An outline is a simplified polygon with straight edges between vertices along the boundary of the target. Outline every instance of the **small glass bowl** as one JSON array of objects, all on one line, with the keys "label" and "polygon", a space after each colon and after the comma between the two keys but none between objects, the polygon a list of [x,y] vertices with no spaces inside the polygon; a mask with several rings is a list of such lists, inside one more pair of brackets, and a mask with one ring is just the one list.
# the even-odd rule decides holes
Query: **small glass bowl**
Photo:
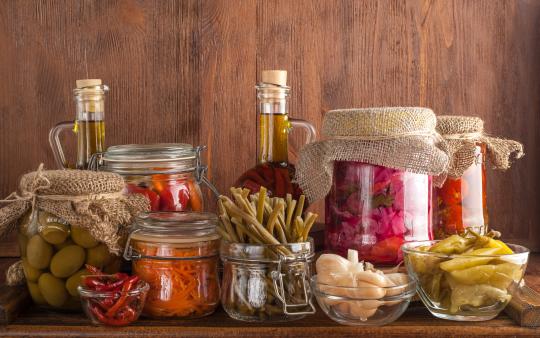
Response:
[{"label": "small glass bowl", "polygon": [[[510,300],[514,291],[518,288],[525,271],[529,254],[529,250],[523,246],[507,244],[514,254],[498,255],[448,255],[424,250],[440,241],[418,241],[405,243],[402,247],[406,267],[410,277],[416,281],[418,293],[423,303],[434,316],[443,319],[459,321],[483,321],[495,318],[506,306]],[[458,257],[463,262],[470,260],[476,260],[478,264],[469,264],[463,268],[457,268],[447,271],[440,268],[440,264]]]},{"label": "small glass bowl", "polygon": [[[125,326],[130,324],[138,319],[143,309],[149,288],[149,284],[139,279],[135,288],[128,292],[116,291],[96,291],[81,285],[77,288],[80,295],[82,306],[85,313],[94,325],[115,326]],[[120,299],[124,304],[116,309],[113,314],[107,317],[107,311],[115,306]]]},{"label": "small glass bowl", "polygon": [[407,284],[391,287],[344,287],[325,284],[317,281],[316,274],[311,280],[312,289],[319,305],[328,317],[341,324],[355,326],[381,326],[392,322],[399,318],[407,308],[412,298],[416,292],[416,285],[414,281],[410,280]]}]

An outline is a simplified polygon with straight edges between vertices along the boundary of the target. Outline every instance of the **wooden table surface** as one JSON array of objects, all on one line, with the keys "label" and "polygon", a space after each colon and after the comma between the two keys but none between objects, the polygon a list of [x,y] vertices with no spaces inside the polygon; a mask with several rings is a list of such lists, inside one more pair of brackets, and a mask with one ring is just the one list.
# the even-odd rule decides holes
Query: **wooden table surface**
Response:
[{"label": "wooden table surface", "polygon": [[[128,336],[163,337],[173,336],[190,337],[314,337],[327,338],[368,336],[369,338],[382,337],[416,337],[420,336],[439,337],[505,337],[509,336],[530,337],[540,337],[540,328],[533,329],[517,326],[504,312],[494,320],[483,322],[460,322],[448,321],[432,317],[421,303],[413,303],[401,318],[391,324],[381,327],[353,327],[340,325],[332,321],[319,309],[316,314],[294,322],[271,324],[253,324],[233,320],[221,309],[211,316],[193,320],[156,320],[142,319],[130,326],[122,328],[108,328],[91,326],[85,315],[53,312],[45,312],[30,308],[24,312],[10,325],[0,327],[0,336],[21,337],[19,336],[32,337],[44,336],[53,337],[70,337],[74,336],[93,337],[124,337]],[[531,255],[526,279],[528,286],[540,291],[540,254]]]}]

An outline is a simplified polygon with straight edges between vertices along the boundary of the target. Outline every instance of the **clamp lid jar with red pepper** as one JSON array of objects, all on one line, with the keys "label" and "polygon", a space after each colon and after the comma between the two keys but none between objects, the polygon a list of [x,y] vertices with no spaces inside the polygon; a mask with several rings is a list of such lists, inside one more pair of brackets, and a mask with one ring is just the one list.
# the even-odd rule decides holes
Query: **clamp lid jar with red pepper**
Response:
[{"label": "clamp lid jar with red pepper", "polygon": [[126,244],[124,258],[132,261],[132,272],[151,285],[144,310],[146,316],[161,318],[165,317],[188,318],[200,317],[212,314],[219,303],[220,291],[218,272],[218,257],[220,237],[216,230],[218,220],[216,215],[209,213],[185,212],[153,212],[140,215],[137,219]]},{"label": "clamp lid jar with red pepper", "polygon": [[106,152],[97,154],[92,157],[91,169],[113,172],[122,175],[126,182],[125,191],[130,194],[135,193],[146,195],[151,204],[151,211],[204,211],[204,199],[200,187],[203,182],[215,195],[219,195],[216,189],[205,176],[207,167],[201,163],[201,152],[206,147],[179,143],[164,143],[162,144],[142,144],[120,145],[109,147]]}]

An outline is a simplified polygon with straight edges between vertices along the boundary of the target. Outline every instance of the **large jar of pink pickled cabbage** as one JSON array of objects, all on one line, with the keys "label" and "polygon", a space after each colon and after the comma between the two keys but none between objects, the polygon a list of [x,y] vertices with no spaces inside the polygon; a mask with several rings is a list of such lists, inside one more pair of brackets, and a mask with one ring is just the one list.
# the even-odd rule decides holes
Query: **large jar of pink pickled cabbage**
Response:
[{"label": "large jar of pink pickled cabbage", "polygon": [[322,129],[323,140],[305,146],[301,151],[297,165],[296,180],[311,204],[326,197],[325,221],[326,225],[325,234],[326,249],[345,256],[348,249],[356,249],[360,254],[360,259],[376,264],[396,264],[402,260],[401,246],[405,241],[431,240],[433,236],[431,222],[432,177],[441,178],[448,168],[448,157],[446,144],[436,130],[436,117],[430,109],[417,107],[387,107],[335,110],[325,113]]},{"label": "large jar of pink pickled cabbage", "polygon": [[345,256],[348,249],[358,249],[361,259],[378,264],[396,264],[402,260],[400,246],[406,241],[429,240],[433,239],[431,220],[431,176],[353,161],[335,161],[331,189],[326,198],[325,209],[326,220],[325,241],[326,249]]}]

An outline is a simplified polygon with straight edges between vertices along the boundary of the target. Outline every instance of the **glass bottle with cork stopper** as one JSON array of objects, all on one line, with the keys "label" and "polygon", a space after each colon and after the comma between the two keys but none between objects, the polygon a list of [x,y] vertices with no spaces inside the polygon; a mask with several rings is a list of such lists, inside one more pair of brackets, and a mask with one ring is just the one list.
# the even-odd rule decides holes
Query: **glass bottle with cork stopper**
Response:
[{"label": "glass bottle with cork stopper", "polygon": [[237,181],[237,186],[248,188],[253,192],[258,192],[261,187],[265,187],[273,197],[286,197],[287,194],[291,194],[293,198],[298,199],[302,192],[296,183],[292,182],[296,168],[288,160],[288,137],[293,127],[300,127],[306,130],[306,144],[314,141],[316,136],[315,128],[312,124],[304,120],[289,117],[289,100],[290,88],[287,84],[287,70],[263,70],[261,76],[261,82],[257,84],[257,112],[258,116],[257,133],[257,165],[244,173]]},{"label": "glass bottle with cork stopper", "polygon": [[108,86],[102,84],[102,79],[81,79],[76,81],[76,87],[73,91],[76,105],[76,117],[74,121],[66,121],[58,124],[50,130],[49,137],[49,141],[58,167],[63,169],[69,167],[59,137],[62,131],[70,128],[77,136],[77,159],[75,167],[78,169],[87,169],[92,155],[101,152],[105,151],[105,126],[104,122],[105,112],[104,106],[105,100],[105,95],[109,90]]}]

